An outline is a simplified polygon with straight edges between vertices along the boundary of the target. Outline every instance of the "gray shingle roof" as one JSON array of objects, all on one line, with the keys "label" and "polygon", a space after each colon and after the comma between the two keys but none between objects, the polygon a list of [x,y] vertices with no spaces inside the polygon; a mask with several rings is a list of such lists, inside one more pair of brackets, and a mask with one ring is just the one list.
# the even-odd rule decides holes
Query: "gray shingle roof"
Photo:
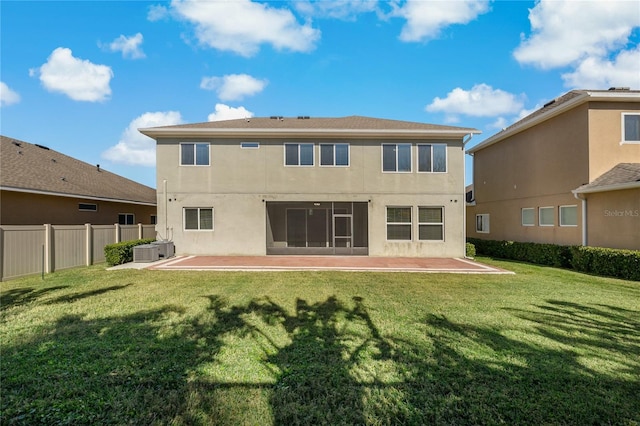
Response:
[{"label": "gray shingle roof", "polygon": [[4,136],[0,136],[0,186],[4,188],[48,193],[69,195],[148,204],[156,204],[156,193],[154,189],[112,173],[45,147]]},{"label": "gray shingle roof", "polygon": [[593,182],[581,186],[574,191],[577,192],[598,192],[598,190],[605,190],[609,188],[614,188],[622,186],[634,185],[636,182],[640,188],[640,163],[621,163],[597,178]]},{"label": "gray shingle roof", "polygon": [[175,129],[186,128],[213,129],[302,129],[349,130],[442,130],[479,132],[475,129],[460,127],[437,125],[424,123],[356,116],[332,118],[314,117],[303,116],[299,117],[289,117],[273,116],[271,117],[263,117],[217,121],[158,127],[156,128],[171,128]]}]

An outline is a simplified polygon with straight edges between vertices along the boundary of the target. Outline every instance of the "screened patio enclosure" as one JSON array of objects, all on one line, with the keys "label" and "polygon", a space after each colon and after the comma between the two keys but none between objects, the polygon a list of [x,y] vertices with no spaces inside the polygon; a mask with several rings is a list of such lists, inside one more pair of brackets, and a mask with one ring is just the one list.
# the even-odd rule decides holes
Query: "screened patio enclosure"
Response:
[{"label": "screened patio enclosure", "polygon": [[368,255],[368,202],[266,202],[267,242],[267,254],[292,254],[299,255],[303,254],[324,255]]}]

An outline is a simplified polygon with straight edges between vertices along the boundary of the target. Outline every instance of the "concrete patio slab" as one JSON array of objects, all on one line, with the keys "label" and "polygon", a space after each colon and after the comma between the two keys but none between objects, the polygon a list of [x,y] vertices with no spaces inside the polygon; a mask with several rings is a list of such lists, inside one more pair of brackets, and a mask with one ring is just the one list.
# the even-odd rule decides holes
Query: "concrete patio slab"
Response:
[{"label": "concrete patio slab", "polygon": [[146,268],[156,270],[236,271],[364,271],[397,272],[448,273],[477,274],[512,274],[512,272],[482,264],[468,259],[456,258],[429,258],[395,257],[345,256],[273,256],[183,256],[170,259],[157,263],[147,264]]}]

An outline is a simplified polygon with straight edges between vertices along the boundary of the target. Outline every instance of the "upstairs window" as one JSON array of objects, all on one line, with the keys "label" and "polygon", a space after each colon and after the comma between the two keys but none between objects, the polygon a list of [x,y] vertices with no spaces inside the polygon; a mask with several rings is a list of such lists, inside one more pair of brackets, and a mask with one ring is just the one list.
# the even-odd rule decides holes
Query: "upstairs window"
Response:
[{"label": "upstairs window", "polygon": [[383,172],[411,172],[411,144],[382,144],[382,158]]},{"label": "upstairs window", "polygon": [[180,143],[181,151],[181,165],[208,166],[210,163],[209,149],[210,143]]},{"label": "upstairs window", "polygon": [[349,166],[349,144],[345,143],[339,143],[337,144],[320,144],[320,166]]},{"label": "upstairs window", "polygon": [[447,144],[420,144],[418,147],[418,172],[446,173],[447,169],[447,159],[446,154]]},{"label": "upstairs window", "polygon": [[310,143],[287,143],[285,146],[285,166],[314,166],[314,144]]},{"label": "upstairs window", "polygon": [[622,116],[623,123],[622,124],[622,143],[640,143],[640,114],[632,113],[623,113]]},{"label": "upstairs window", "polygon": [[560,206],[559,209],[560,222],[560,226],[577,226],[577,205],[569,205],[567,206]]}]

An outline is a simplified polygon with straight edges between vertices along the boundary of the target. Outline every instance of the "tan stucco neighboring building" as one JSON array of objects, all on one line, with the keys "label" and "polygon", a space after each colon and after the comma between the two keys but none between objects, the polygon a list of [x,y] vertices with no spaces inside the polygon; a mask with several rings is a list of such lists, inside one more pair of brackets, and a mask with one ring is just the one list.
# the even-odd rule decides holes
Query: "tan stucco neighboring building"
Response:
[{"label": "tan stucco neighboring building", "polygon": [[66,225],[80,225],[89,223],[94,225],[133,224],[154,224],[156,217],[156,193],[154,189],[102,169],[97,165],[91,165],[39,144],[34,144],[0,135],[0,225],[41,225],[45,224]]},{"label": "tan stucco neighboring building", "polygon": [[142,133],[157,140],[158,235],[173,240],[178,254],[243,255],[287,254],[347,254],[381,256],[461,257],[465,255],[464,216],[464,145],[477,130],[465,128],[354,116],[341,118],[279,117],[255,118],[140,129]]},{"label": "tan stucco neighboring building", "polygon": [[467,151],[473,158],[473,199],[467,207],[467,236],[476,238],[571,245],[586,245],[615,248],[640,249],[640,91],[613,88],[609,90],[573,90],[546,104],[542,108]]}]

